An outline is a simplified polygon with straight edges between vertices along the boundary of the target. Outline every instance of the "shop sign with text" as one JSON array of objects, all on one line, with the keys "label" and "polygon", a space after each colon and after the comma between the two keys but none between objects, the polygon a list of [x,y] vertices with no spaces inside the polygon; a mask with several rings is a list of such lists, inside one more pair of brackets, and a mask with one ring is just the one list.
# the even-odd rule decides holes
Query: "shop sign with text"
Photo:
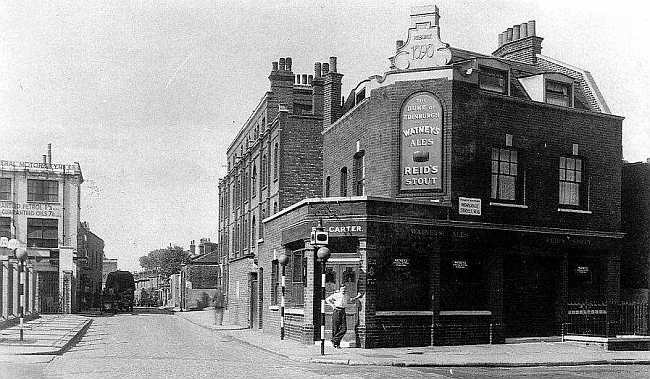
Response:
[{"label": "shop sign with text", "polygon": [[6,217],[17,216],[39,217],[48,218],[61,218],[62,216],[61,204],[39,203],[22,203],[0,202],[0,216]]},{"label": "shop sign with text", "polygon": [[442,108],[438,99],[428,92],[421,92],[410,97],[403,106],[401,113],[401,127],[400,131],[401,151],[400,175],[401,179],[400,187],[401,191],[437,191],[442,190],[442,167],[443,137]]}]

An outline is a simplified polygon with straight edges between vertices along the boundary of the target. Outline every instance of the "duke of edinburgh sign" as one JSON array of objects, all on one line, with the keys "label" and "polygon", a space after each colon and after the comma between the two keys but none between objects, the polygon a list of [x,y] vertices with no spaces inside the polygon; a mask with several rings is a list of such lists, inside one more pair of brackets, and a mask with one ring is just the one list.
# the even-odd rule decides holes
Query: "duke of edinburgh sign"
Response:
[{"label": "duke of edinburgh sign", "polygon": [[440,102],[432,94],[425,92],[413,94],[405,103],[401,112],[401,120],[400,137],[401,147],[400,166],[401,172],[400,191],[435,191],[442,190],[442,155],[443,147],[442,110]]},{"label": "duke of edinburgh sign", "polygon": [[398,46],[396,55],[390,59],[394,67],[400,70],[415,69],[438,67],[448,64],[451,59],[451,52],[448,44],[444,43],[440,40],[439,18],[438,8],[435,6],[421,6],[419,7],[413,7],[411,14],[412,26],[408,32],[408,39],[405,45]]}]

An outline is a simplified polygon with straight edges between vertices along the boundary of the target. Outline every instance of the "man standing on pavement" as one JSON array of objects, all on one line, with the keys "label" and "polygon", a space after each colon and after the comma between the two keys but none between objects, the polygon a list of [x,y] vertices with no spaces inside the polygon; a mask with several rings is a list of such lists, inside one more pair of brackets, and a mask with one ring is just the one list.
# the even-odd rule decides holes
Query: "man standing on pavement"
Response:
[{"label": "man standing on pavement", "polygon": [[214,320],[215,325],[222,325],[224,312],[225,302],[225,297],[221,289],[217,289],[213,297],[212,302],[215,312],[215,322]]},{"label": "man standing on pavement", "polygon": [[326,303],[334,308],[332,318],[332,343],[335,348],[340,348],[340,343],[347,331],[346,313],[345,308],[352,302],[362,297],[360,291],[354,298],[350,298],[346,293],[346,286],[342,285],[339,289],[339,291],[332,294],[325,299]]}]

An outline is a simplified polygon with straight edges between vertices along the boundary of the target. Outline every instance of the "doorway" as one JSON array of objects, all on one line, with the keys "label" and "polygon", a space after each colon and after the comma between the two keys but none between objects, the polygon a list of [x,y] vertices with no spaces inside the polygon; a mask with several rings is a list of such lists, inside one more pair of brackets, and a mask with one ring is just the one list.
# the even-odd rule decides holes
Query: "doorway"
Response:
[{"label": "doorway", "polygon": [[[334,258],[326,264],[325,287],[326,297],[337,291],[344,283],[346,287],[346,294],[352,297],[356,296],[358,289],[359,261],[349,262],[337,262]],[[349,304],[346,310],[346,319],[348,331],[342,341],[342,345],[347,345],[354,346],[356,339],[355,328],[358,323],[359,306],[360,302],[356,301],[355,304]],[[314,339],[318,341],[321,338],[320,333],[321,313],[320,306],[321,264],[317,261],[317,280],[315,280],[316,288],[314,292],[315,297],[314,302],[314,318],[316,326],[314,332]],[[326,305],[325,320],[325,340],[331,339],[332,331],[332,315],[333,309]]]},{"label": "doorway", "polygon": [[259,311],[258,302],[259,304],[258,297],[258,280],[257,273],[251,273],[251,286],[250,309],[251,310],[250,317],[251,321],[249,326],[253,329],[259,329]]},{"label": "doorway", "polygon": [[556,300],[559,277],[559,260],[547,257],[531,256],[505,256],[504,261],[504,318],[506,337],[537,337],[558,335],[560,331],[557,319],[556,306]]}]

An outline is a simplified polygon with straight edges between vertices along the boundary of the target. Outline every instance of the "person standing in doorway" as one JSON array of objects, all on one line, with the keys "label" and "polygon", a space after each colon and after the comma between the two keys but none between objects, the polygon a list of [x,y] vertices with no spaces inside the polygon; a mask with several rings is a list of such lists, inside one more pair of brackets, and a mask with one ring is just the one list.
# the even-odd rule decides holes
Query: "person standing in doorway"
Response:
[{"label": "person standing in doorway", "polygon": [[325,299],[325,302],[333,308],[332,323],[332,343],[335,348],[340,348],[340,343],[347,331],[346,313],[345,310],[349,304],[362,297],[360,291],[355,297],[351,298],[346,294],[346,286],[342,285],[337,292],[333,293]]}]

